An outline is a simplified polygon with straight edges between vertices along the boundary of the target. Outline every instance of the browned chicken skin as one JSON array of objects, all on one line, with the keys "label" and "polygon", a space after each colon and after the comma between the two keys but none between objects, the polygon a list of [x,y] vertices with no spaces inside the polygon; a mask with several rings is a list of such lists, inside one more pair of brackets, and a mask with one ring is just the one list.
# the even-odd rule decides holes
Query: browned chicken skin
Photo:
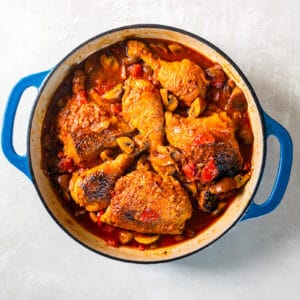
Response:
[{"label": "browned chicken skin", "polygon": [[208,59],[205,55],[178,43],[153,38],[142,40],[123,40],[107,47],[103,47],[78,64],[62,83],[55,94],[43,125],[42,140],[43,153],[42,164],[65,204],[78,222],[94,233],[111,247],[126,246],[152,251],[158,247],[167,247],[198,235],[220,217],[227,209],[241,189],[251,177],[252,169],[253,136],[246,95],[224,70],[222,65]]},{"label": "browned chicken skin", "polygon": [[88,99],[85,90],[85,86],[86,77],[83,71],[77,70],[74,75],[72,88],[73,94],[59,114],[57,122],[58,123],[59,139],[63,142],[65,155],[72,158],[77,164],[81,162],[93,159],[104,149],[116,146],[116,138],[121,135],[127,135],[134,130],[125,122],[121,116],[113,116],[110,110],[110,103],[100,105]]},{"label": "browned chicken skin", "polygon": [[188,59],[184,59],[180,61],[169,62],[156,57],[150,50],[145,43],[135,40],[131,40],[127,42],[127,52],[128,56],[133,58],[137,57],[141,59],[151,66],[154,71],[154,77],[160,82],[162,86],[180,99],[186,106],[190,106],[194,99],[198,96],[205,98],[208,81],[206,80],[204,71],[194,62]]},{"label": "browned chicken skin", "polygon": [[134,171],[119,179],[115,186],[114,195],[109,206],[100,221],[119,227],[143,233],[162,234],[178,234],[182,233],[185,223],[191,216],[192,212],[192,207],[189,198],[179,183],[172,176],[162,176],[150,171]]},{"label": "browned chicken skin", "polygon": [[166,133],[168,141],[174,146],[184,151],[190,152],[191,148],[195,147],[195,139],[202,135],[206,132],[210,132],[211,134],[219,139],[225,140],[229,140],[235,143],[237,143],[234,136],[234,128],[231,120],[225,112],[217,113],[211,113],[203,115],[197,118],[186,118],[174,113],[167,112],[165,113],[166,127]]},{"label": "browned chicken skin", "polygon": [[214,157],[219,171],[219,175],[233,176],[238,172],[241,167],[243,160],[240,152],[238,143],[235,138],[234,129],[232,122],[225,112],[217,113],[210,113],[198,118],[184,118],[176,114],[169,112],[165,112],[166,126],[166,133],[168,141],[174,146],[180,149],[184,156],[185,160],[196,164],[205,163]]},{"label": "browned chicken skin", "polygon": [[84,207],[89,211],[97,211],[106,208],[110,202],[111,192],[117,179],[124,173],[126,169],[133,161],[133,157],[125,154],[121,154],[114,160],[105,162],[93,168],[79,171],[74,173],[70,181],[69,188],[72,197],[77,204]]},{"label": "browned chicken skin", "polygon": [[128,78],[125,83],[125,91],[122,100],[122,107],[124,119],[131,124],[134,128],[138,129],[142,136],[149,145],[150,151],[150,160],[154,169],[158,172],[164,174],[169,173],[172,167],[170,167],[174,162],[169,153],[167,148],[163,146],[164,134],[164,113],[159,91],[149,81],[142,79],[138,79]]},{"label": "browned chicken skin", "polygon": [[158,145],[162,145],[164,133],[164,114],[159,92],[148,80],[128,78],[125,83],[125,91],[122,100],[122,110],[124,119],[131,124],[134,128],[138,129],[141,135],[148,141],[150,148],[154,148]]}]

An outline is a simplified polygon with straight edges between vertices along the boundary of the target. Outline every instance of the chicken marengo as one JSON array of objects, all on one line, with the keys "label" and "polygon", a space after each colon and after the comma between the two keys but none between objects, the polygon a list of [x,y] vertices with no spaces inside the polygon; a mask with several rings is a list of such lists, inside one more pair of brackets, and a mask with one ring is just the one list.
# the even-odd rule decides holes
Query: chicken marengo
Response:
[{"label": "chicken marengo", "polygon": [[108,47],[92,55],[78,65],[65,79],[56,93],[48,110],[42,137],[43,151],[43,166],[62,202],[80,223],[107,242],[111,246],[138,247],[142,250],[166,246],[192,238],[218,219],[230,205],[251,176],[251,160],[253,136],[247,110],[247,101],[242,91],[217,63],[212,62],[200,53],[173,42],[160,40],[127,40]]}]

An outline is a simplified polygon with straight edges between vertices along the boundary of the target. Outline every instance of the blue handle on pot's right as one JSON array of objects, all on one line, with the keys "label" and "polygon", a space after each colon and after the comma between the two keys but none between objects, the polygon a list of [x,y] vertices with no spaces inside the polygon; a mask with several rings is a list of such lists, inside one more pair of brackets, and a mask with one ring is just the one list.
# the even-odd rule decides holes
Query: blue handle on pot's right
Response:
[{"label": "blue handle on pot's right", "polygon": [[[11,163],[26,175],[30,180],[31,178],[28,160],[28,154],[23,156],[16,153],[13,144],[13,129],[17,108],[19,104],[22,95],[25,90],[29,87],[33,86],[39,88],[46,77],[50,71],[42,72],[30,75],[23,78],[17,83],[10,94],[4,115],[1,140],[2,148],[4,154],[10,163]],[[23,133],[27,135],[27,132]]]},{"label": "blue handle on pot's right", "polygon": [[280,153],[279,164],[277,173],[274,185],[271,192],[269,196],[265,202],[261,204],[257,204],[253,201],[250,206],[241,220],[243,221],[252,218],[261,216],[270,212],[274,210],[278,206],[282,199],[288,184],[289,179],[292,165],[293,153],[293,147],[292,140],[287,130],[264,112],[263,114],[265,126],[265,130],[266,138],[272,135],[278,139],[280,146]]}]

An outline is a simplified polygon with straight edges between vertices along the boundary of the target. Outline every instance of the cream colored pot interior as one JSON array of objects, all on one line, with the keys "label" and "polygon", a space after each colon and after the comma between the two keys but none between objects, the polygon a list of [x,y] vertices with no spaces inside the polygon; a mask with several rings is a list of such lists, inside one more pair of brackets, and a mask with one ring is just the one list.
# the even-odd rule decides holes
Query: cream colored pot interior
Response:
[{"label": "cream colored pot interior", "polygon": [[[81,46],[67,57],[51,74],[43,88],[40,95],[33,115],[32,124],[30,135],[30,155],[33,173],[40,194],[43,199],[45,204],[53,216],[62,227],[77,240],[95,251],[117,258],[125,260],[147,262],[168,260],[186,255],[204,247],[216,239],[232,226],[243,213],[249,202],[258,183],[263,160],[264,142],[262,126],[258,110],[249,90],[245,83],[231,64],[215,50],[204,43],[192,37],[182,33],[163,28],[127,28],[97,37]],[[122,40],[135,37],[140,38],[158,38],[175,41],[194,49],[222,65],[225,71],[237,84],[243,91],[248,101],[250,119],[254,133],[254,151],[252,160],[253,170],[253,174],[243,191],[234,201],[230,207],[219,220],[195,238],[174,246],[144,251],[136,250],[123,247],[115,248],[107,246],[106,243],[80,226],[72,216],[62,206],[56,195],[52,189],[49,181],[41,169],[41,134],[42,124],[47,108],[52,97],[61,82],[73,66],[77,64],[93,53],[104,47]]]}]

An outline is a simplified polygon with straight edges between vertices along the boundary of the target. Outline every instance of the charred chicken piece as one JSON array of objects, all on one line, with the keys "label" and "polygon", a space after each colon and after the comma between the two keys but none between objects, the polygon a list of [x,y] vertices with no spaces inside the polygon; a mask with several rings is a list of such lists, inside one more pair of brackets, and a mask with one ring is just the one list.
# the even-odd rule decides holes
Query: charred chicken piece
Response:
[{"label": "charred chicken piece", "polygon": [[97,211],[106,208],[109,204],[111,197],[111,192],[117,179],[124,173],[126,169],[133,161],[133,157],[125,154],[120,154],[115,160],[107,161],[91,169],[74,172],[69,184],[69,189],[72,197],[77,204],[84,207],[89,211]]},{"label": "charred chicken piece", "polygon": [[138,170],[134,171],[119,179],[115,186],[114,195],[109,206],[101,217],[101,221],[122,228],[142,233],[161,234],[178,234],[182,233],[186,221],[191,217],[192,211],[192,207],[189,198],[180,184],[172,177],[159,175],[151,171]]},{"label": "charred chicken piece", "polygon": [[238,143],[235,138],[233,125],[230,118],[224,113],[212,113],[200,116],[199,118],[184,118],[176,114],[165,112],[166,126],[166,132],[167,138],[171,145],[175,146],[183,152],[184,160],[195,166],[203,164],[204,168],[207,164],[217,168],[217,173],[210,178],[213,179],[218,176],[229,176],[231,177],[237,174],[241,167],[243,160],[240,152]]},{"label": "charred chicken piece", "polygon": [[205,187],[199,194],[197,198],[200,209],[206,212],[214,212],[217,208],[216,216],[220,213],[225,206],[227,200],[237,194],[237,190],[241,188],[249,179],[252,173],[248,173],[243,175],[239,174],[233,178],[231,177],[225,177],[213,184],[208,187]]},{"label": "charred chicken piece", "polygon": [[153,54],[145,43],[137,40],[131,40],[127,42],[127,53],[130,58],[140,58],[149,65],[151,66],[154,71],[153,75],[161,84],[164,88],[171,92],[180,99],[183,104],[190,106],[194,99],[198,96],[205,98],[206,92],[206,86],[208,85],[208,81],[206,80],[204,71],[194,62],[188,59],[184,59],[180,61],[168,62],[157,57]]}]

